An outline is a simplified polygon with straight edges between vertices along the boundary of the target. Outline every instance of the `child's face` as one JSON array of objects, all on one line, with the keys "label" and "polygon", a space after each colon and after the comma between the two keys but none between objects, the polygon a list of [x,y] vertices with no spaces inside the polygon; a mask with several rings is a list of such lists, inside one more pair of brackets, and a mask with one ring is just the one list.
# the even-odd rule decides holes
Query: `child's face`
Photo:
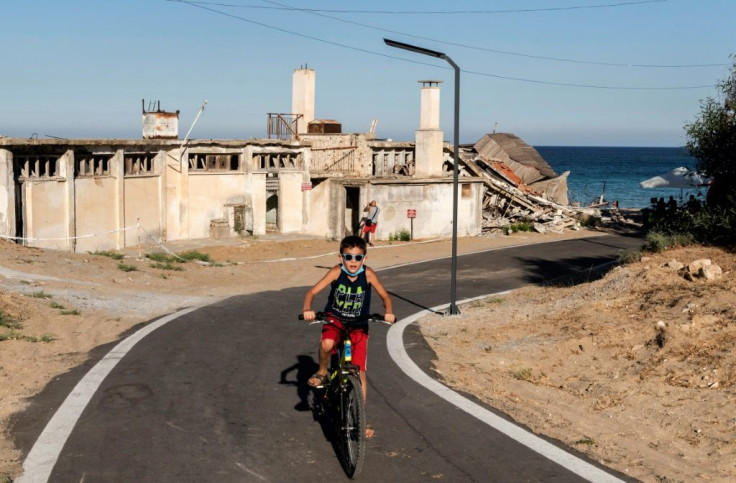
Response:
[{"label": "child's face", "polygon": [[[361,267],[365,261],[365,253],[361,248],[357,247],[351,247],[343,249],[343,250],[340,256],[340,260],[345,267],[350,273],[354,273],[358,271]],[[352,260],[348,260],[349,257]],[[358,257],[361,260],[357,260]]]}]

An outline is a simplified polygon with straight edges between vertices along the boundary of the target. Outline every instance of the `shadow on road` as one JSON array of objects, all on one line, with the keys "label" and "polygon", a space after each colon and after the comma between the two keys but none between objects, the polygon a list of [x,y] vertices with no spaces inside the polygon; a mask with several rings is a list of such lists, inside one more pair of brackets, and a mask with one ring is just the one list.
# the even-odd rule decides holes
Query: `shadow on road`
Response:
[{"label": "shadow on road", "polygon": [[521,263],[526,273],[523,277],[526,282],[543,286],[571,286],[594,281],[601,278],[616,266],[617,262],[609,257],[602,256],[600,257],[573,257],[551,261],[546,259],[517,257],[516,259]]},{"label": "shadow on road", "polygon": [[[281,371],[279,384],[291,385],[296,387],[299,402],[293,407],[296,411],[310,411],[309,396],[310,389],[308,385],[308,380],[318,369],[318,364],[311,356],[303,355],[298,355],[296,363],[289,367]],[[295,372],[296,378],[295,382],[287,379],[288,373]]]}]

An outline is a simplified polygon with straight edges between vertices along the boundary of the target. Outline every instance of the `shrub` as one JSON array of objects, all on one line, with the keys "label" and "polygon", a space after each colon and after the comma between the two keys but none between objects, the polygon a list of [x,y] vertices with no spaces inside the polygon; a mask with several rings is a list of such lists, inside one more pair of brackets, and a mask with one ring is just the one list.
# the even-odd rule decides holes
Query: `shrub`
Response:
[{"label": "shrub", "polygon": [[177,256],[186,261],[197,260],[208,263],[213,262],[209,254],[202,253],[195,250],[180,253]]},{"label": "shrub", "polygon": [[636,249],[626,249],[619,252],[618,259],[618,263],[622,265],[637,262],[641,259],[641,251]]},{"label": "shrub", "polygon": [[22,329],[22,324],[18,322],[14,319],[8,315],[1,311],[0,312],[0,327],[4,327],[12,330],[17,329],[19,330]]},{"label": "shrub", "polygon": [[393,233],[393,232],[389,234],[389,241],[411,241],[411,232],[403,228],[401,230],[395,233]]},{"label": "shrub", "polygon": [[183,268],[180,266],[172,264],[172,262],[168,261],[164,263],[158,262],[150,265],[152,269],[153,268],[165,270],[178,271],[183,271]]},{"label": "shrub", "polygon": [[121,271],[128,272],[136,271],[139,269],[133,265],[126,264],[124,263],[120,263],[119,265],[118,263],[118,267]]},{"label": "shrub", "polygon": [[736,208],[723,208],[706,206],[702,209],[694,212],[682,210],[672,215],[655,220],[649,233],[656,233],[669,238],[671,246],[683,246],[694,243],[727,247],[736,247]]},{"label": "shrub", "polygon": [[533,231],[533,226],[532,222],[528,221],[520,221],[522,222],[513,223],[503,227],[504,232],[507,234],[518,232],[529,232]]},{"label": "shrub", "polygon": [[155,253],[150,253],[145,255],[145,257],[153,261],[158,262],[165,263],[170,262],[168,263],[175,261],[175,257],[172,257],[160,252],[153,252]]},{"label": "shrub", "polygon": [[123,254],[112,251],[96,251],[94,252],[89,252],[93,255],[96,255],[103,256],[111,258],[115,260],[120,260],[124,258]]}]

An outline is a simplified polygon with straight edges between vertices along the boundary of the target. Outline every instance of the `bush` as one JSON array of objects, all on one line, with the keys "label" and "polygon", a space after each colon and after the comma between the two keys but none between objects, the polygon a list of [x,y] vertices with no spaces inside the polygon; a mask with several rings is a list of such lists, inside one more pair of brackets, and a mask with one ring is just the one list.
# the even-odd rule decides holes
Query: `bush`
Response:
[{"label": "bush", "polygon": [[112,251],[97,251],[93,252],[89,252],[93,255],[96,255],[103,256],[111,258],[115,260],[120,260],[124,258],[124,255],[120,253]]},{"label": "bush", "polygon": [[177,255],[186,261],[197,260],[208,263],[212,263],[212,260],[209,254],[202,253],[195,250],[191,250],[193,251],[188,251]]},{"label": "bush", "polygon": [[671,244],[682,246],[696,242],[706,245],[713,245],[727,247],[736,247],[736,208],[732,207],[727,208],[706,206],[695,212],[682,210],[672,215],[654,221],[650,233],[657,233],[670,238]]},{"label": "bush", "polygon": [[395,233],[393,233],[393,232],[389,234],[389,241],[411,241],[411,233],[407,230],[405,229],[401,229],[401,230]]},{"label": "bush", "polygon": [[522,221],[508,225],[503,228],[504,233],[508,234],[518,232],[529,232],[533,231],[533,226],[532,222],[528,221]]},{"label": "bush", "polygon": [[618,256],[618,263],[622,265],[633,263],[640,261],[641,257],[641,251],[636,249],[627,249],[621,251]]}]

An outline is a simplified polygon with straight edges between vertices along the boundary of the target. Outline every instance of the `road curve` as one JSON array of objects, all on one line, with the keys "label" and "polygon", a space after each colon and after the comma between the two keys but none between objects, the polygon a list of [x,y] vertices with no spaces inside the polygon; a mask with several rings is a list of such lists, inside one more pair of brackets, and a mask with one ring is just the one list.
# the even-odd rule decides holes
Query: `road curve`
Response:
[{"label": "road curve", "polygon": [[[295,321],[306,286],[231,298],[159,323],[129,347],[128,353],[110,352],[96,391],[88,390],[88,403],[80,405],[82,390],[90,381],[77,371],[47,389],[15,423],[12,431],[23,447],[31,448],[20,481],[303,481],[344,477],[327,434],[313,418],[307,404],[306,380],[314,370],[318,330]],[[595,463],[582,461],[588,473],[577,470],[578,458],[555,462],[430,391],[400,370],[388,352],[385,327],[372,327],[369,367],[369,420],[378,433],[369,443],[364,474],[367,479],[390,481],[581,481],[607,478]],[[509,290],[526,284],[559,281],[561,276],[585,281],[596,276],[594,268],[608,264],[621,249],[640,245],[642,240],[612,235],[480,252],[458,257],[458,297],[462,299]],[[380,277],[394,296],[396,315],[404,318],[449,299],[450,258],[381,270]],[[414,326],[407,326],[402,333],[406,354],[419,368],[428,369],[432,354]],[[68,414],[46,426],[50,433],[37,438],[58,405],[72,405],[81,416],[75,421]],[[73,384],[81,384],[62,403],[59,396]],[[54,427],[62,422],[68,437],[61,441]],[[508,418],[479,405],[500,421]],[[555,442],[544,442],[555,449]]]}]

